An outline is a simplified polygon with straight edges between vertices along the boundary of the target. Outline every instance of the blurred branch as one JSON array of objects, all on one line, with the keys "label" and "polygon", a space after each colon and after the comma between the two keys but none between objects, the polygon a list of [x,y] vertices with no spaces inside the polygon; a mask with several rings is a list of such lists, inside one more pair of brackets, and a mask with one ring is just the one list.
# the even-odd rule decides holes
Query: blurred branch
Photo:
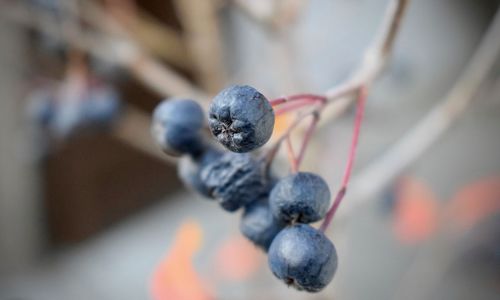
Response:
[{"label": "blurred branch", "polygon": [[[172,95],[183,95],[206,101],[207,97],[196,88],[169,68],[161,64],[141,51],[132,43],[122,38],[95,33],[88,30],[70,34],[61,33],[59,23],[46,16],[40,18],[34,17],[28,10],[21,7],[9,6],[8,10],[4,7],[0,13],[5,19],[34,30],[40,31],[49,36],[59,40],[65,40],[73,46],[103,60],[125,67],[134,75],[146,85],[165,97]],[[126,111],[124,116],[113,133],[117,138],[140,151],[161,159],[165,161],[171,161],[153,145],[149,134],[150,122],[150,117],[136,109],[129,107]]]},{"label": "blurred branch", "polygon": [[194,61],[197,75],[200,83],[207,90],[214,93],[218,91],[226,81],[226,69],[224,65],[222,42],[216,13],[217,9],[213,0],[206,0],[202,1],[196,0],[174,0],[175,7],[184,30],[184,38],[188,47],[189,53]]},{"label": "blurred branch", "polygon": [[138,44],[142,45],[155,55],[162,58],[169,63],[185,70],[192,70],[192,64],[185,45],[179,32],[166,25],[162,24],[151,15],[136,5],[126,5],[129,1],[112,1],[109,6],[112,14]]},{"label": "blurred branch", "polygon": [[343,215],[348,215],[358,206],[372,198],[386,186],[403,170],[416,160],[438,140],[474,99],[476,93],[492,68],[500,52],[500,14],[498,10],[496,16],[471,59],[461,75],[450,90],[445,98],[436,106],[406,134],[390,148],[386,151],[384,155],[372,163],[361,172],[352,183],[351,199],[345,203],[341,211]]},{"label": "blurred branch", "polygon": [[149,133],[150,131],[151,122],[150,117],[139,110],[132,107],[128,106],[123,113],[120,121],[113,130],[113,136],[128,145],[146,154],[168,163],[173,163],[177,160],[171,156],[164,154],[157,145],[155,145]]},{"label": "blurred branch", "polygon": [[81,12],[86,20],[102,32],[108,33],[108,38],[110,41],[117,40],[117,47],[116,51],[121,51],[123,55],[121,61],[121,65],[125,66],[133,74],[145,84],[165,97],[174,95],[179,96],[191,97],[205,103],[209,97],[187,80],[170,68],[159,62],[142,50],[141,46],[130,38],[126,30],[115,20],[113,16],[91,1],[83,1],[85,9]]},{"label": "blurred branch", "polygon": [[251,0],[232,0],[243,12],[256,21],[273,29],[280,29],[284,28],[295,20],[309,0],[263,0],[259,1]]},{"label": "blurred branch", "polygon": [[398,32],[399,32],[401,23],[410,0],[391,0],[382,23],[379,30],[378,36],[374,41],[371,47],[366,50],[363,61],[351,77],[342,83],[330,89],[326,92],[326,96],[331,103],[325,110],[322,115],[323,120],[330,121],[340,115],[351,105],[355,102],[355,97],[352,97],[354,92],[362,86],[370,86],[386,65],[391,52]]},{"label": "blurred branch", "polygon": [[[49,17],[34,18],[24,6],[9,4],[8,7],[2,7],[0,14],[5,18],[20,25],[42,32],[56,39],[65,40],[75,47],[105,61],[125,67],[141,82],[164,97],[172,95],[190,97],[206,102],[208,98],[205,94],[191,83],[171,69],[150,56],[128,37],[119,33],[120,27],[105,14],[91,15],[90,19],[97,28],[104,32],[111,31],[116,34],[112,35],[88,30],[78,32],[77,36],[61,33],[57,22]],[[89,16],[88,11],[82,11],[82,15]]]}]

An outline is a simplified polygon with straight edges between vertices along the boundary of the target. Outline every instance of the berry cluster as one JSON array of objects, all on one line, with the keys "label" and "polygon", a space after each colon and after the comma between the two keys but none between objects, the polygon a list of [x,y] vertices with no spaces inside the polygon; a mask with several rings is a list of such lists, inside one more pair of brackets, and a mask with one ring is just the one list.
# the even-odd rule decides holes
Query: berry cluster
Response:
[{"label": "berry cluster", "polygon": [[155,140],[166,153],[172,155],[184,155],[180,160],[178,168],[180,177],[187,186],[208,198],[215,199],[225,211],[234,212],[242,207],[243,211],[240,228],[244,236],[268,253],[269,267],[276,277],[299,290],[314,292],[321,291],[332,279],[337,267],[337,255],[334,245],[321,231],[307,224],[324,219],[329,207],[331,195],[328,185],[319,175],[306,172],[296,172],[278,180],[270,173],[268,156],[257,157],[249,152],[262,146],[269,140],[273,131],[275,115],[272,105],[264,96],[252,87],[235,85],[224,89],[213,100],[209,108],[208,127],[217,141],[230,151],[222,151],[205,139],[203,134],[204,120],[202,108],[194,100],[182,99],[166,100],[159,104],[153,113],[152,134]]},{"label": "berry cluster", "polygon": [[28,107],[28,114],[32,121],[39,127],[47,131],[54,136],[60,138],[64,138],[69,136],[82,129],[100,127],[108,127],[116,120],[120,112],[121,102],[118,93],[110,86],[102,84],[97,84],[91,85],[80,93],[68,93],[68,86],[62,84],[58,87],[45,86],[34,91],[30,96]]}]

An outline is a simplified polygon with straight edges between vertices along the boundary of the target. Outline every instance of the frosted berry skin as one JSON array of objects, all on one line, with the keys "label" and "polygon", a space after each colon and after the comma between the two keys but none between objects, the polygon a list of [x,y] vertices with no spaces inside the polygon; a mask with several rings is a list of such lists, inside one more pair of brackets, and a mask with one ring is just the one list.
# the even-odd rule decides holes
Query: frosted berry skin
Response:
[{"label": "frosted berry skin", "polygon": [[299,172],[280,179],[272,190],[269,198],[271,210],[276,218],[285,222],[290,223],[298,222],[301,223],[309,223],[317,221],[323,218],[328,210],[331,197],[331,193],[327,184],[321,177],[315,174],[306,172]]},{"label": "frosted berry skin", "polygon": [[153,113],[153,118],[151,131],[154,139],[162,148],[167,154],[174,155],[186,154],[199,155],[203,150],[204,146],[201,131],[204,124],[204,116],[203,111],[199,104],[195,101],[186,99],[175,99],[171,100],[166,100],[160,103],[155,109]]},{"label": "frosted berry skin", "polygon": [[266,197],[251,204],[245,208],[240,224],[240,230],[244,236],[254,243],[257,246],[261,248],[265,251],[267,251],[275,236],[285,227],[285,223],[278,221],[271,212],[269,206],[268,200]]},{"label": "frosted berry skin", "polygon": [[209,148],[197,157],[187,156],[183,156],[180,160],[178,166],[178,175],[181,180],[185,186],[195,191],[208,198],[212,198],[210,192],[208,188],[202,180],[200,175],[203,168],[210,163],[218,159],[222,154],[220,151],[213,149]]},{"label": "frosted berry skin", "polygon": [[268,191],[268,181],[262,162],[255,159],[249,154],[239,154],[230,152],[226,152],[220,158],[206,166],[201,173],[201,179],[209,189],[210,195],[217,199],[221,206],[227,211],[232,212],[242,207],[250,204]]},{"label": "frosted berry skin", "polygon": [[282,230],[275,238],[271,244],[268,253],[268,262],[271,270],[275,276],[281,280],[299,290],[304,290],[310,292],[319,292],[330,283],[333,278],[337,268],[337,254],[333,243],[320,231],[306,224],[295,224]]},{"label": "frosted berry skin", "polygon": [[209,108],[209,127],[212,133],[221,144],[232,152],[242,153],[251,151],[264,145],[270,138],[273,131],[275,118],[272,107],[267,99],[255,89],[249,86],[234,85],[222,90],[213,100]]}]

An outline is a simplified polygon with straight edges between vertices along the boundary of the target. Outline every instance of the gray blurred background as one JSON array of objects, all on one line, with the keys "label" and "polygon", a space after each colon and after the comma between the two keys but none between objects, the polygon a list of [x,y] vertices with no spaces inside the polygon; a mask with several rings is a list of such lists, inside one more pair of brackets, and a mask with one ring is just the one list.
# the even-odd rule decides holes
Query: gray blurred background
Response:
[{"label": "gray blurred background", "polygon": [[[0,2],[0,277],[0,299],[384,299],[497,299],[500,292],[500,88],[498,60],[470,106],[448,131],[395,180],[334,223],[328,233],[339,252],[339,268],[333,283],[319,294],[308,294],[288,288],[271,275],[264,255],[239,240],[239,215],[222,212],[216,205],[184,189],[176,175],[175,160],[165,160],[149,138],[149,113],[166,96],[212,95],[229,83],[251,84],[271,98],[299,92],[321,93],[343,80],[356,68],[383,18],[387,0],[165,0],[123,1],[32,0]],[[411,1],[387,69],[371,88],[353,177],[378,158],[446,95],[475,51],[497,10],[498,1],[423,0]],[[85,130],[63,137],[37,129],[27,113],[29,95],[48,82],[65,83],[76,54],[84,57],[87,74],[119,90],[123,105],[120,118],[110,128]],[[209,286],[207,295],[162,298],[150,291],[162,259],[179,246],[181,229],[192,224],[201,231],[202,239],[193,259],[195,273]],[[303,168],[323,175],[334,191],[339,186],[352,128],[353,110],[349,110],[334,122],[327,122],[318,131],[306,156]],[[130,46],[121,40],[131,41],[175,76],[171,78],[148,72],[153,82],[167,81],[166,85],[149,84],[138,66],[147,65],[147,60],[129,63]],[[451,217],[459,223],[474,219],[469,227],[454,226],[444,211],[457,204],[462,212]],[[75,36],[89,51],[81,51],[67,40]],[[87,42],[82,32],[89,32],[99,43]],[[408,208],[400,204],[409,199],[417,206]],[[413,227],[400,229],[401,222],[409,222]],[[277,166],[287,172],[285,163]],[[194,235],[183,238],[198,241]],[[207,104],[203,96],[196,99]],[[178,75],[186,81],[176,81]]]}]

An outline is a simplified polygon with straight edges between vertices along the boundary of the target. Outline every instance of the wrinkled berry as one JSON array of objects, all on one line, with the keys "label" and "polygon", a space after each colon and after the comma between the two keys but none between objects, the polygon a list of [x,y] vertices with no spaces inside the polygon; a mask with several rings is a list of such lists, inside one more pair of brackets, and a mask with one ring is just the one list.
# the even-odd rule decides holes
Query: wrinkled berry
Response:
[{"label": "wrinkled berry", "polygon": [[263,145],[268,141],[272,134],[274,125],[274,112],[268,100],[260,93],[255,89],[249,86],[234,85],[222,90],[213,100],[209,109],[209,126],[212,133],[221,144],[231,151],[239,153],[248,152],[253,150]]},{"label": "wrinkled berry", "polygon": [[240,222],[240,230],[243,234],[246,237],[256,245],[267,251],[274,237],[285,227],[285,223],[278,221],[271,213],[267,197],[264,198],[251,204],[245,208],[244,213]]},{"label": "wrinkled berry", "polygon": [[319,176],[315,174],[306,172],[301,172],[287,176],[280,180],[275,186],[271,192],[269,200],[271,209],[276,218],[285,222],[292,223],[294,222],[307,223],[318,221],[324,217],[328,209],[331,195],[329,188],[325,181]]},{"label": "wrinkled berry", "polygon": [[337,254],[334,246],[330,240],[320,231],[306,224],[296,224],[282,230],[274,239],[268,251],[268,262],[272,272],[278,278],[299,290],[304,290],[310,292],[317,292],[324,288],[332,280],[337,268]]},{"label": "wrinkled berry", "polygon": [[204,122],[203,110],[197,102],[192,100],[184,100],[174,99],[164,101],[159,104],[154,111],[151,131],[154,139],[162,148],[165,152],[172,155],[186,154],[192,154],[196,155],[202,152],[204,146],[201,132]]},{"label": "wrinkled berry", "polygon": [[209,189],[201,179],[200,174],[202,169],[208,164],[214,161],[219,158],[222,154],[218,151],[214,149],[206,149],[202,154],[197,157],[185,156],[180,159],[178,166],[178,174],[183,183],[188,187],[198,192],[202,195],[206,197],[211,197]]},{"label": "wrinkled berry", "polygon": [[209,189],[211,195],[218,200],[221,206],[226,210],[231,212],[249,204],[268,191],[268,180],[263,167],[262,162],[256,160],[249,154],[239,154],[230,152],[226,152],[224,155],[204,168],[201,173],[201,179]]}]

